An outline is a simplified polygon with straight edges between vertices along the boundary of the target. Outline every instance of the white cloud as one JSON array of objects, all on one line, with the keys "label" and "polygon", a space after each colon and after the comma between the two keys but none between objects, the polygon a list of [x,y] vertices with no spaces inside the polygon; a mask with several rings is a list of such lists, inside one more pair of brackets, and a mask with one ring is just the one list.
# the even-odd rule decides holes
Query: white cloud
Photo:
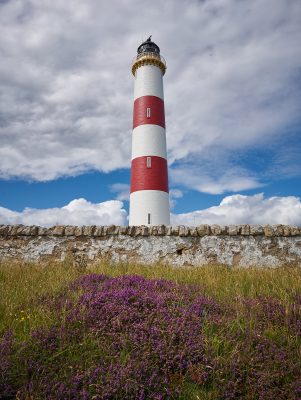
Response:
[{"label": "white cloud", "polygon": [[[213,193],[240,190],[260,186],[262,179],[250,164],[229,184],[227,176],[219,178],[213,173],[215,167],[222,171],[240,169],[241,160],[234,156],[254,148],[273,148],[273,161],[278,168],[278,151],[287,145],[286,129],[299,121],[300,92],[296,83],[300,77],[301,52],[300,41],[301,4],[299,0],[283,0],[225,1],[217,0],[184,2],[180,0],[153,1],[149,3],[133,1],[122,2],[114,0],[108,3],[76,0],[69,2],[11,0],[0,5],[0,50],[1,54],[0,75],[0,177],[7,179],[14,176],[37,180],[48,180],[67,175],[75,175],[91,169],[109,171],[130,166],[131,119],[133,92],[133,79],[130,72],[130,63],[141,40],[152,33],[167,61],[168,68],[165,80],[167,134],[170,162],[190,162],[192,171],[198,169],[200,159],[205,160],[209,170],[200,180],[190,184],[198,190]],[[293,164],[300,164],[299,158],[286,162],[285,175],[297,170]]]},{"label": "white cloud", "polygon": [[72,225],[108,225],[112,224],[119,225],[125,225],[126,223],[127,212],[123,207],[123,203],[117,200],[113,200],[100,203],[94,204],[82,198],[72,201],[64,207],[60,208],[40,209],[26,208],[21,212],[12,211],[6,208],[0,207],[0,224],[17,224],[46,226],[52,226],[57,224]]},{"label": "white cloud", "polygon": [[175,184],[182,185],[195,190],[212,194],[220,194],[231,191],[233,192],[257,188],[264,185],[254,177],[249,175],[248,171],[242,168],[237,167],[233,167],[222,165],[218,165],[212,170],[208,170],[205,163],[197,163],[181,166],[170,170],[171,181]]},{"label": "white cloud", "polygon": [[169,194],[170,208],[173,209],[177,203],[177,199],[181,198],[183,197],[183,193],[180,189],[176,188],[169,190]]},{"label": "white cloud", "polygon": [[207,209],[192,212],[184,214],[172,215],[171,220],[174,225],[182,225],[217,224],[223,225],[236,224],[284,224],[297,225],[301,226],[301,205],[300,198],[292,196],[284,197],[278,197],[264,198],[264,194],[260,193],[252,196],[246,196],[238,194],[225,197],[218,206],[211,207]]},{"label": "white cloud", "polygon": [[[220,205],[184,214],[171,214],[171,221],[173,225],[184,225],[217,224],[223,225],[236,224],[284,224],[297,225],[301,226],[301,203],[299,198],[293,196],[264,198],[263,192],[252,196],[244,196],[239,194],[226,197],[221,201]],[[113,200],[95,204],[91,203],[84,199],[75,199],[65,206],[61,208],[39,209],[26,208],[21,212],[12,211],[6,208],[0,207],[0,224],[18,224],[31,225],[50,226],[58,224],[75,225],[128,225],[127,212],[123,207],[123,203],[118,200]],[[175,193],[175,197],[181,197],[180,191]]]},{"label": "white cloud", "polygon": [[112,193],[116,193],[116,199],[122,201],[129,201],[130,193],[130,185],[128,184],[120,183],[117,183],[110,185],[110,190]]}]

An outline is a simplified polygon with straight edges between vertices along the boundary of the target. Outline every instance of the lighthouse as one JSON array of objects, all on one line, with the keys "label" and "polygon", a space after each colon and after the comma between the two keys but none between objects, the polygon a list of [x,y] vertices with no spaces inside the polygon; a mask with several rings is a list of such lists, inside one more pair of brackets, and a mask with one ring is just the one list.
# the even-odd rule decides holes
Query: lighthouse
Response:
[{"label": "lighthouse", "polygon": [[132,64],[132,73],[135,79],[133,117],[132,147],[130,205],[129,225],[170,225],[170,217],[167,160],[164,104],[163,79],[166,69],[165,59],[160,54],[160,48],[149,38],[138,47],[136,56]]}]

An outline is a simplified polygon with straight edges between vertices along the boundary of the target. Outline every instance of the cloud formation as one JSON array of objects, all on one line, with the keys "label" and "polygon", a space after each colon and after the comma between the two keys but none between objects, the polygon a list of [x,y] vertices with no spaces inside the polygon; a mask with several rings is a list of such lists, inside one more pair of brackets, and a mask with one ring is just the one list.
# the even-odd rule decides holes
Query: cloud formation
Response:
[{"label": "cloud formation", "polygon": [[[211,224],[229,225],[230,224],[284,224],[297,225],[301,226],[301,202],[299,198],[293,196],[264,198],[263,192],[252,196],[234,195],[225,197],[218,206],[183,214],[171,214],[171,223],[174,225],[188,225]],[[31,225],[50,226],[58,224],[75,225],[128,225],[127,213],[121,201],[115,200],[94,204],[84,199],[75,199],[65,206],[61,208],[39,209],[26,208],[21,212],[12,211],[6,208],[0,207],[0,224],[18,224]],[[174,193],[174,198],[181,198],[181,192],[179,191]]]},{"label": "cloud formation", "polygon": [[190,162],[177,167],[171,170],[171,181],[173,184],[182,185],[195,190],[212,194],[221,194],[225,192],[235,192],[257,188],[263,186],[263,183],[259,182],[256,177],[250,175],[248,171],[239,167],[230,167],[229,165],[223,169],[221,165],[211,169],[209,163],[199,162],[194,163]]},{"label": "cloud formation", "polygon": [[211,207],[207,209],[195,211],[190,213],[180,214],[171,216],[172,224],[178,225],[221,224],[219,225],[240,224],[285,224],[301,226],[301,205],[300,198],[293,196],[264,198],[264,194],[260,193],[252,196],[245,196],[239,194],[225,197],[218,206]]},{"label": "cloud formation", "polygon": [[177,203],[177,199],[178,199],[183,197],[183,193],[180,189],[176,188],[174,189],[170,189],[169,192],[169,196],[170,208],[173,209]]},{"label": "cloud formation", "polygon": [[100,203],[94,204],[82,198],[72,201],[64,207],[58,208],[40,209],[26,208],[21,212],[12,211],[6,208],[0,207],[0,224],[13,224],[36,225],[48,227],[59,224],[68,225],[108,225],[112,224],[117,225],[126,225],[127,212],[123,207],[123,203],[117,200],[113,200]]},{"label": "cloud formation", "polygon": [[130,185],[128,184],[120,183],[117,183],[110,185],[110,192],[115,193],[116,193],[116,199],[122,201],[129,201],[130,195]]},{"label": "cloud formation", "polygon": [[[287,169],[279,168],[280,149],[287,142],[287,130],[300,122],[300,93],[297,83],[300,79],[301,50],[300,45],[300,26],[301,4],[299,0],[281,0],[227,1],[213,0],[207,1],[155,0],[150,3],[132,1],[122,2],[115,0],[108,3],[91,1],[54,2],[50,0],[12,0],[0,4],[0,177],[8,179],[14,176],[41,181],[55,179],[61,176],[73,176],[89,170],[110,171],[130,166],[130,157],[133,80],[130,71],[130,63],[140,42],[152,33],[167,61],[168,69],[165,78],[167,137],[172,178],[180,182],[187,168],[200,178],[189,182],[189,187],[209,193],[243,190],[260,186],[265,179],[272,179],[274,168],[286,176],[295,173],[299,158],[284,161]],[[240,165],[244,156],[250,149],[263,147],[271,150],[275,167],[270,166],[270,176],[263,176],[250,165]]]}]

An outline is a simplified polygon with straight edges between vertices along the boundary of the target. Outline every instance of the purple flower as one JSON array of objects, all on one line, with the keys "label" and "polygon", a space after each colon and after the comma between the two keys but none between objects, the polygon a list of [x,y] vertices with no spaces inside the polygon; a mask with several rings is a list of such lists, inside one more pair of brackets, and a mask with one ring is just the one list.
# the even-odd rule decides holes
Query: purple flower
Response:
[{"label": "purple flower", "polygon": [[[199,286],[183,285],[161,279],[152,280],[137,276],[122,276],[115,278],[94,274],[81,277],[71,284],[67,290],[56,298],[43,298],[43,304],[57,314],[57,322],[50,328],[40,328],[31,333],[29,340],[17,344],[11,333],[7,333],[0,343],[2,391],[13,397],[19,392],[39,398],[60,399],[164,399],[179,398],[187,385],[195,385],[204,391],[213,391],[219,399],[292,399],[299,395],[301,366],[296,338],[300,332],[300,304],[296,302],[288,306],[275,299],[264,297],[242,300],[241,305],[243,311],[239,317],[233,304],[222,303],[204,295]],[[289,340],[285,332],[289,332],[295,340]],[[276,328],[282,333],[273,334]]]}]

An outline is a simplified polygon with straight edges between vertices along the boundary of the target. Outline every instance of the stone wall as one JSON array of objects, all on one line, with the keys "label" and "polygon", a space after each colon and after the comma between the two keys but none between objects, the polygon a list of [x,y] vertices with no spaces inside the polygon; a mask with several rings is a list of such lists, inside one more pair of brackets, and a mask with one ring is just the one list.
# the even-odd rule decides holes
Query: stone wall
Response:
[{"label": "stone wall", "polygon": [[301,266],[301,228],[287,225],[263,226],[237,225],[233,226],[201,225],[196,227],[180,226],[127,227],[109,226],[55,226],[50,228],[16,225],[12,226],[0,225],[0,260],[46,261],[57,260],[64,260],[66,256],[74,258],[75,263],[84,265],[90,262],[96,262],[104,258],[114,262],[124,261],[128,262],[151,263],[158,262],[176,265],[191,265],[222,264],[245,267],[252,266],[267,266],[296,265]]}]

